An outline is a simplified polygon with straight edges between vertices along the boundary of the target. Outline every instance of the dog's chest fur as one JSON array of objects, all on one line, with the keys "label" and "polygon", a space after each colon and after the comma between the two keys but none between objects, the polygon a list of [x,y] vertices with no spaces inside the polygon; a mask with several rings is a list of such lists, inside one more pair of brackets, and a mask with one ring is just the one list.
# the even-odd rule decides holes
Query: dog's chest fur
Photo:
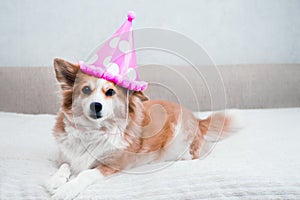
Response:
[{"label": "dog's chest fur", "polygon": [[115,152],[122,149],[127,148],[128,144],[123,138],[122,133],[117,130],[117,129],[112,131],[113,134],[108,135],[103,132],[99,131],[87,131],[79,130],[71,126],[65,125],[66,134],[61,135],[57,138],[60,151],[61,155],[61,161],[69,163],[74,173],[78,173],[84,170],[97,166],[102,160],[106,159],[110,156]]}]

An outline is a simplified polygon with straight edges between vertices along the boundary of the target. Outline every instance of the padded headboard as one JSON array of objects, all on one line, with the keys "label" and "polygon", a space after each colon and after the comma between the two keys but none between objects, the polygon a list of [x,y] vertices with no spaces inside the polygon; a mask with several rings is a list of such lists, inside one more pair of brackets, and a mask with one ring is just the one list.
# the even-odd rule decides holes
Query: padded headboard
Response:
[{"label": "padded headboard", "polygon": [[[300,64],[254,64],[250,65],[236,65],[218,66],[219,71],[224,83],[226,98],[226,108],[241,108],[245,109],[252,108],[300,107]],[[59,108],[59,87],[56,81],[53,67],[0,67],[0,88],[1,94],[0,111],[27,113],[46,113],[53,114],[57,112]],[[153,82],[158,82],[168,86],[169,90],[154,84],[150,86],[146,93],[151,99],[164,99],[172,101],[178,101],[183,105],[193,110],[198,110],[205,111],[211,109],[211,98],[204,80],[198,75],[194,73],[193,68],[182,66],[171,66],[167,68],[152,65],[154,66],[148,66],[140,67],[139,71],[141,80]],[[204,75],[213,68],[206,66],[201,71]],[[193,97],[191,89],[187,87],[187,85],[195,91],[197,97]],[[174,75],[170,72],[170,68],[174,69],[178,75]],[[183,80],[182,75],[188,78]],[[220,109],[216,106],[215,109]]]}]

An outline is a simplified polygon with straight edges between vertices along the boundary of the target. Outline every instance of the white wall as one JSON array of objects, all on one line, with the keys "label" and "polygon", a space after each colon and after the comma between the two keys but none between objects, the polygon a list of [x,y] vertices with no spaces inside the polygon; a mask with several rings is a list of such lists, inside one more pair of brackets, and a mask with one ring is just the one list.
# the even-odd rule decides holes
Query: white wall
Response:
[{"label": "white wall", "polygon": [[173,0],[92,0],[0,0],[0,66],[51,66],[53,57],[63,57],[74,61],[85,58],[92,49],[109,36],[123,23],[128,10],[133,10],[138,14],[133,28],[157,27],[175,30],[191,38],[206,49],[208,53],[217,64],[264,63],[300,63],[300,0],[294,0],[195,0],[191,1]]}]

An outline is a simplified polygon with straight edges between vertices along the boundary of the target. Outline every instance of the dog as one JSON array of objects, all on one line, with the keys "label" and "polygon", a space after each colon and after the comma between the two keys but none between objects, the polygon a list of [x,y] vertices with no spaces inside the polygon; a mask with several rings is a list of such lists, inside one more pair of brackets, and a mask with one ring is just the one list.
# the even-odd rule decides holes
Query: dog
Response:
[{"label": "dog", "polygon": [[[81,72],[79,66],[61,59],[54,59],[54,66],[57,80],[60,85],[62,97],[60,110],[57,117],[53,133],[60,151],[60,167],[47,183],[46,188],[51,194],[53,199],[72,199],[90,185],[118,172],[147,164],[168,161],[197,159],[206,153],[205,147],[207,142],[206,138],[226,138],[233,130],[233,118],[219,112],[205,119],[197,119],[191,111],[178,104],[161,100],[150,100],[142,91],[130,91],[104,79],[94,77]],[[71,174],[77,176],[69,181]]]}]

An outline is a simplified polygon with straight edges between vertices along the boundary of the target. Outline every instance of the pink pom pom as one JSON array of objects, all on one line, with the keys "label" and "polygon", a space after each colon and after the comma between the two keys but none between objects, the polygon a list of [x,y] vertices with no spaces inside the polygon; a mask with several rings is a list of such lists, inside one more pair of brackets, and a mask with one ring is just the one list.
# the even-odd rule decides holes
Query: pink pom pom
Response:
[{"label": "pink pom pom", "polygon": [[135,18],[135,13],[133,11],[129,11],[127,15],[128,19],[129,22],[130,20],[130,22],[134,20]]}]

